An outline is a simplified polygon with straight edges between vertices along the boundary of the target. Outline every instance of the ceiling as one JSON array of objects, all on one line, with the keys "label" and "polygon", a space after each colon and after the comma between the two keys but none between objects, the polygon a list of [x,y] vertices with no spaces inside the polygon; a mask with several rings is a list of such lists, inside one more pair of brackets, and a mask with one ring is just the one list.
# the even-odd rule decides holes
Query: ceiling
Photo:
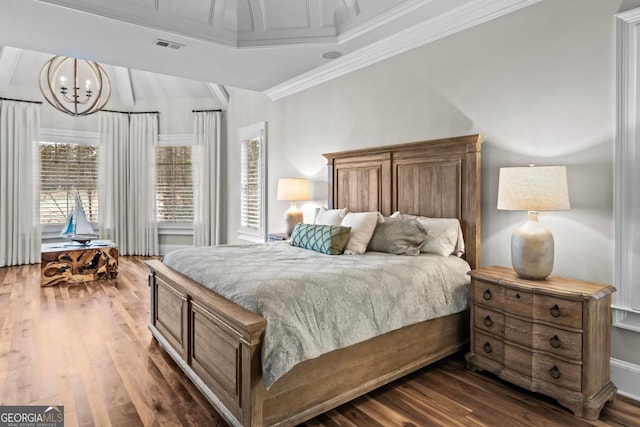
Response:
[{"label": "ceiling", "polygon": [[[115,71],[128,85],[134,85],[138,96],[146,97],[144,87],[172,92],[169,83],[183,88],[195,82],[156,81],[150,72],[210,83],[208,96],[216,93],[224,99],[223,85],[263,91],[274,99],[279,98],[532,4],[541,0],[109,0],[0,0],[0,46],[6,46],[0,53],[0,95],[8,73],[11,84],[26,78],[35,65],[37,70],[52,53],[115,65]],[[169,41],[181,48],[175,49],[156,45],[157,40]],[[325,52],[339,52],[342,56],[333,60],[322,57]],[[49,53],[38,59],[36,51]]]}]

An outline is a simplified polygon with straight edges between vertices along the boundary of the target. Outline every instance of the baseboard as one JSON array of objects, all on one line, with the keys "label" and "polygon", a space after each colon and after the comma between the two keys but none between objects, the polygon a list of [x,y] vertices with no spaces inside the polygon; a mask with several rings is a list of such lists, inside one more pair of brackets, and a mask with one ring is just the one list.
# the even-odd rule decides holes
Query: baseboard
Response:
[{"label": "baseboard", "polygon": [[619,394],[632,399],[640,401],[640,365],[635,364],[613,358],[610,359],[611,373],[611,381],[617,386]]}]

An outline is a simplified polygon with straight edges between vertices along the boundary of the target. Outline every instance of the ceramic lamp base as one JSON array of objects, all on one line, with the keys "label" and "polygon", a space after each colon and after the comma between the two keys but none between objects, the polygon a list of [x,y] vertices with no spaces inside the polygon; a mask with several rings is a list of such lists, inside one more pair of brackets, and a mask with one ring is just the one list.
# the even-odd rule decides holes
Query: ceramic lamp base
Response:
[{"label": "ceramic lamp base", "polygon": [[537,216],[537,212],[529,212],[528,222],[513,231],[511,242],[511,255],[513,267],[519,277],[532,280],[543,280],[553,271],[554,257],[554,243],[553,236],[549,230],[538,222]]},{"label": "ceramic lamp base", "polygon": [[297,224],[303,222],[303,214],[301,210],[296,207],[295,202],[292,202],[291,206],[285,213],[285,233],[291,237],[293,230]]}]

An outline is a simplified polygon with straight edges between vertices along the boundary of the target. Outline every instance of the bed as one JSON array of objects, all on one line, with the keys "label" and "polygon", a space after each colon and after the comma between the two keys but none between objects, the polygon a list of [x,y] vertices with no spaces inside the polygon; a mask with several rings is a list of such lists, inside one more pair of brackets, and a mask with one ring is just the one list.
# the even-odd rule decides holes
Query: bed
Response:
[{"label": "bed", "polygon": [[[469,327],[467,310],[400,328],[361,342],[338,349],[298,364],[267,387],[263,379],[261,354],[267,322],[264,318],[217,294],[156,260],[150,262],[151,313],[149,328],[157,340],[224,418],[232,425],[256,426],[269,425],[292,425],[302,422],[466,347],[468,341]],[[458,218],[462,228],[466,249],[464,257],[471,268],[478,266],[480,257],[480,134],[459,137],[327,154],[329,179],[328,208],[347,208],[353,212],[378,211],[387,216],[396,211],[429,217]]]}]

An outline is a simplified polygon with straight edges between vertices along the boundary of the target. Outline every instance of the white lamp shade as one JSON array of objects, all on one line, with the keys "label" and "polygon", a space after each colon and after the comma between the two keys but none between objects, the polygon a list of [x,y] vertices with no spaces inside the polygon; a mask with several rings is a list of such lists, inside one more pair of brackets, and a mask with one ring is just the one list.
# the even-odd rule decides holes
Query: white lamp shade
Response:
[{"label": "white lamp shade", "polygon": [[566,166],[531,166],[527,167],[509,167],[500,169],[497,208],[501,210],[542,211],[567,210],[570,206],[566,170]]},{"label": "white lamp shade", "polygon": [[310,200],[309,183],[308,179],[298,178],[284,178],[278,180],[277,196],[277,200],[298,201],[305,201]]}]

